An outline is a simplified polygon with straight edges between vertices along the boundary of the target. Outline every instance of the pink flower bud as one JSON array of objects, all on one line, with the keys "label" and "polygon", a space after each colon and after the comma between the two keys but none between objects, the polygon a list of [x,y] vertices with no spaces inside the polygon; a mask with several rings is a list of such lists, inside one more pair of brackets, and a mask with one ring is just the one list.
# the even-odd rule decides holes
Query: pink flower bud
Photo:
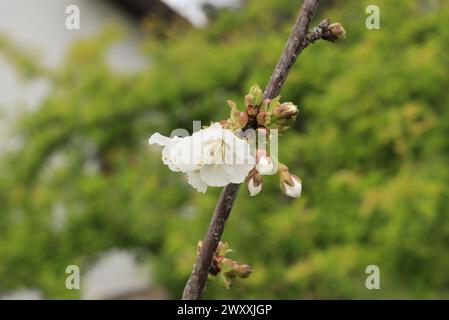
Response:
[{"label": "pink flower bud", "polygon": [[295,175],[291,175],[288,171],[282,171],[280,174],[280,186],[282,191],[288,196],[294,198],[299,198],[301,194],[302,190],[302,183],[300,179],[296,176]]},{"label": "pink flower bud", "polygon": [[267,112],[262,112],[264,111],[257,113],[257,123],[261,126],[266,126],[268,124],[269,120],[269,113]]},{"label": "pink flower bud", "polygon": [[271,175],[275,173],[277,168],[271,157],[267,155],[267,153],[265,149],[260,149],[258,150],[257,151],[257,160],[256,169],[259,173],[261,175]]},{"label": "pink flower bud", "polygon": [[290,102],[286,102],[288,103],[283,103],[278,106],[273,110],[273,114],[274,114],[276,118],[290,118],[294,117],[298,114],[298,110],[297,106]]},{"label": "pink flower bud", "polygon": [[248,178],[247,183],[248,190],[250,194],[250,196],[254,196],[258,195],[261,191],[263,187],[263,183],[262,178],[257,171],[258,170],[252,170]]},{"label": "pink flower bud", "polygon": [[242,128],[246,126],[248,122],[248,114],[245,112],[240,112],[239,116],[240,124]]}]

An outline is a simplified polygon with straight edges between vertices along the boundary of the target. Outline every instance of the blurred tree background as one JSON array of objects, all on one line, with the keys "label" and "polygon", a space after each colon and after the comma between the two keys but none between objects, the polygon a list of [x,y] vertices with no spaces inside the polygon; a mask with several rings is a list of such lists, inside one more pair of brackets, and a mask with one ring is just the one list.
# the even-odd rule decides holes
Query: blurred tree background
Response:
[{"label": "blurred tree background", "polygon": [[[318,298],[449,298],[449,76],[449,28],[444,24],[449,18],[449,2],[436,0],[398,1],[376,0],[381,12],[381,30],[367,30],[365,9],[372,1],[334,1],[321,2],[314,26],[326,16],[343,24],[348,34],[345,41],[334,44],[319,42],[308,48],[293,68],[281,94],[284,100],[296,102],[300,107],[299,120],[293,129],[280,138],[280,159],[303,180],[303,194],[300,200],[291,200],[281,194],[276,176],[266,178],[264,191],[254,199],[242,187],[224,235],[234,250],[233,257],[254,267],[249,279],[237,281],[229,291],[212,281],[208,285],[204,298],[295,299]],[[179,298],[194,261],[197,241],[203,237],[220,191],[211,187],[206,194],[196,193],[179,174],[173,174],[162,164],[159,151],[145,144],[155,130],[167,135],[175,128],[192,128],[192,120],[200,120],[204,123],[225,118],[228,113],[227,98],[242,102],[244,95],[253,83],[265,85],[280,54],[298,10],[298,1],[282,0],[256,1],[246,1],[240,9],[224,9],[213,13],[209,25],[203,29],[167,27],[162,33],[149,33],[143,47],[150,64],[148,68],[132,75],[116,74],[105,64],[104,52],[120,35],[120,29],[109,29],[94,39],[78,42],[66,57],[64,65],[56,70],[42,70],[31,57],[0,41],[0,50],[8,52],[27,78],[45,73],[52,79],[53,91],[37,110],[23,115],[16,125],[17,148],[0,155],[0,292],[25,286],[39,288],[46,298],[78,298],[79,292],[65,289],[65,266],[76,263],[83,270],[92,263],[99,252],[116,247],[134,250],[150,261],[154,282],[168,290],[171,298]],[[381,272],[381,290],[367,290],[365,268],[371,264],[379,265]]]}]

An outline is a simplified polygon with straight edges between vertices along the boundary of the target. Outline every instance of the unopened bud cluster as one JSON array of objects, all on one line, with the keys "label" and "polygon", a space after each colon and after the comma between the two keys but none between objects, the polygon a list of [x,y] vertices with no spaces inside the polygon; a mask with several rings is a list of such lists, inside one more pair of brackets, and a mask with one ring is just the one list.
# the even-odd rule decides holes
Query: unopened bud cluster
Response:
[{"label": "unopened bud cluster", "polygon": [[[228,100],[231,111],[230,118],[222,122],[225,127],[232,130],[244,129],[256,129],[258,137],[262,137],[264,142],[270,142],[270,130],[273,131],[283,132],[295,123],[298,113],[298,107],[291,102],[280,102],[280,96],[273,99],[264,99],[262,89],[257,85],[253,85],[244,99],[245,109],[240,111],[234,101]],[[246,182],[249,193],[252,197],[257,195],[263,190],[263,180],[261,176],[279,174],[281,190],[290,197],[298,198],[301,193],[301,181],[295,176],[290,174],[286,166],[278,162],[278,160],[269,153],[267,143],[260,143],[258,138],[256,152],[256,164],[247,177]],[[335,26],[335,32],[338,32],[338,26]]]},{"label": "unopened bud cluster", "polygon": [[261,89],[258,85],[253,85],[244,100],[245,108],[243,111],[239,110],[235,102],[228,99],[228,103],[231,108],[231,113],[230,117],[225,123],[225,127],[229,129],[243,129],[249,125],[254,129],[260,128],[284,130],[295,123],[298,112],[298,109],[296,105],[290,102],[281,103],[279,96],[273,99],[263,99],[263,93]]},{"label": "unopened bud cluster", "polygon": [[[225,256],[232,252],[232,251],[229,247],[228,243],[220,241],[218,245],[214,256],[212,262],[209,272],[210,278],[219,280],[217,281],[226,288],[229,289],[232,283],[232,280],[236,278],[246,278],[250,275],[252,270],[251,266],[245,264],[241,264]],[[198,252],[201,247],[202,243],[201,240],[198,244]]]}]

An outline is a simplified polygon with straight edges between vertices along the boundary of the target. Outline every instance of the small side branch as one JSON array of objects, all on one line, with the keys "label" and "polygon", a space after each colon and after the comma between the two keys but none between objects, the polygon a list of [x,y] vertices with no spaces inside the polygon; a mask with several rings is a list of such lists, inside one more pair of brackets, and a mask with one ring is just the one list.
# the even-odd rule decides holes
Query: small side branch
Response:
[{"label": "small side branch", "polygon": [[331,25],[329,19],[325,19],[316,27],[307,33],[306,39],[308,43],[306,44],[308,45],[320,39],[332,42],[339,40],[339,36],[344,35],[344,30],[340,24]]}]

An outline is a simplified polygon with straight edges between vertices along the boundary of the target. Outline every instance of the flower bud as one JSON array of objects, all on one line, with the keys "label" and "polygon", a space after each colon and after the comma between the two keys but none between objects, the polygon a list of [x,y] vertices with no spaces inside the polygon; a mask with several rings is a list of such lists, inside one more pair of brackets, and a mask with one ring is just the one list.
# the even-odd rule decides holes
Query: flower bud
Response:
[{"label": "flower bud", "polygon": [[249,176],[248,175],[247,185],[250,196],[254,196],[258,195],[261,191],[263,187],[263,183],[262,178],[258,172],[256,171],[258,170],[252,170]]},{"label": "flower bud", "polygon": [[242,128],[246,126],[248,122],[248,114],[245,112],[240,112],[239,117],[240,125]]},{"label": "flower bud", "polygon": [[218,244],[217,249],[213,258],[212,263],[209,269],[209,274],[212,278],[217,280],[223,286],[228,289],[231,285],[233,279],[237,277],[242,278],[247,278],[250,274],[252,270],[251,266],[246,264],[240,264],[236,261],[226,257],[226,255],[232,251],[229,247],[228,243],[220,241]]},{"label": "flower bud", "polygon": [[271,175],[275,173],[276,171],[276,165],[273,161],[271,157],[267,155],[266,150],[260,148],[257,152],[257,163],[255,168],[259,173],[261,175]]},{"label": "flower bud", "polygon": [[263,99],[263,93],[261,89],[258,85],[253,85],[250,89],[249,93],[248,95],[252,97],[252,106],[258,106],[262,103]]},{"label": "flower bud", "polygon": [[249,116],[253,116],[253,117],[257,115],[259,111],[259,107],[254,105],[253,106],[254,101],[253,96],[248,94],[248,95],[245,96],[245,101],[246,111]]},{"label": "flower bud", "polygon": [[219,244],[217,245],[216,254],[217,256],[221,256],[222,257],[233,251],[230,248],[228,243],[227,242],[219,241]]},{"label": "flower bud", "polygon": [[329,25],[328,29],[335,40],[337,40],[344,39],[346,35],[346,32],[342,25],[339,23],[334,23],[330,25]]},{"label": "flower bud", "polygon": [[276,107],[273,111],[274,116],[279,119],[282,118],[291,118],[296,117],[297,113],[298,115],[298,110],[297,106],[290,102],[285,102],[287,103],[283,103]]},{"label": "flower bud", "polygon": [[253,96],[249,94],[247,94],[244,99],[245,103],[245,107],[254,106],[253,104],[254,102]]},{"label": "flower bud", "polygon": [[282,191],[288,196],[294,198],[299,198],[301,194],[302,188],[302,183],[300,179],[296,176],[289,173],[288,168],[286,171],[283,167],[283,169],[279,171],[280,177],[280,186]]},{"label": "flower bud", "polygon": [[227,102],[231,109],[230,116],[230,118],[226,120],[226,122],[224,126],[225,127],[229,129],[238,129],[242,128],[246,126],[248,122],[248,113],[239,111],[235,102],[231,100],[228,100]]},{"label": "flower bud", "polygon": [[257,115],[257,121],[258,125],[263,126],[265,126],[269,124],[270,120],[270,116],[268,112],[259,112]]},{"label": "flower bud", "polygon": [[241,264],[243,265],[236,264],[231,271],[230,274],[241,278],[248,278],[250,275],[252,271],[252,267],[250,265],[246,264]]}]

